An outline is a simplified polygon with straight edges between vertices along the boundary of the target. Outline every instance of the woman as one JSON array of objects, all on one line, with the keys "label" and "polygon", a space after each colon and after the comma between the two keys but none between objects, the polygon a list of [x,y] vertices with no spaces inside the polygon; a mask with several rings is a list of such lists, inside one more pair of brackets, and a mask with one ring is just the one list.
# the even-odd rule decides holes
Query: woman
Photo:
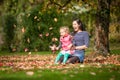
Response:
[{"label": "woman", "polygon": [[88,32],[84,31],[83,28],[84,30],[82,22],[78,19],[73,20],[73,23],[72,23],[74,31],[73,42],[74,47],[75,51],[72,56],[68,59],[67,63],[74,63],[78,62],[83,63],[84,59],[85,49],[88,48],[89,42],[89,36]]}]

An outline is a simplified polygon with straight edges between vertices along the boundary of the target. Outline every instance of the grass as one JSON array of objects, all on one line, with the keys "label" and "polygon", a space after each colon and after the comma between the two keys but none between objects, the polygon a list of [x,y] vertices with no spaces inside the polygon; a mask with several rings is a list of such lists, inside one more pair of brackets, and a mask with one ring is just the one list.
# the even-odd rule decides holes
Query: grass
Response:
[{"label": "grass", "polygon": [[120,49],[114,49],[109,52],[112,54],[116,54],[120,55]]},{"label": "grass", "polygon": [[[12,53],[6,52],[0,52],[0,56],[5,55],[28,55],[30,53],[28,52],[10,52]],[[40,52],[31,52],[31,54],[35,55],[38,54],[43,55],[46,54],[44,55],[49,54],[53,52],[48,51],[42,51]]]},{"label": "grass", "polygon": [[[120,68],[118,66],[114,67],[116,66],[109,68],[104,68],[106,67],[102,68],[88,67],[81,68],[65,69],[64,68],[59,70],[60,69],[39,69],[35,70],[23,71],[13,71],[15,70],[9,71],[0,71],[0,80],[120,80]],[[30,75],[26,74],[29,72],[31,72],[34,74]]]},{"label": "grass", "polygon": [[[30,53],[28,52],[14,52],[10,53],[6,52],[0,52],[0,56],[3,55],[26,55]],[[36,54],[44,55],[45,53],[45,55],[48,54],[52,54],[52,52],[50,51],[43,51],[39,52],[33,52],[31,53],[35,55]],[[111,49],[110,52],[112,54],[120,54],[120,49]],[[85,53],[88,54],[94,51],[88,48]],[[56,55],[58,52],[57,50]]]}]

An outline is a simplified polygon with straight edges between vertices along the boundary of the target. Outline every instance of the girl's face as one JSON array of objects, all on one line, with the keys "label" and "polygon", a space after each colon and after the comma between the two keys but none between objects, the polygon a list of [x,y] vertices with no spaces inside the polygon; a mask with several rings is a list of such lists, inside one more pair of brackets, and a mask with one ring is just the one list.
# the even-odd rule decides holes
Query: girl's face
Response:
[{"label": "girl's face", "polygon": [[75,32],[79,31],[79,24],[75,21],[73,21],[72,26],[73,24],[73,28]]},{"label": "girl's face", "polygon": [[61,36],[65,36],[66,34],[65,30],[64,29],[60,29],[60,34]]}]

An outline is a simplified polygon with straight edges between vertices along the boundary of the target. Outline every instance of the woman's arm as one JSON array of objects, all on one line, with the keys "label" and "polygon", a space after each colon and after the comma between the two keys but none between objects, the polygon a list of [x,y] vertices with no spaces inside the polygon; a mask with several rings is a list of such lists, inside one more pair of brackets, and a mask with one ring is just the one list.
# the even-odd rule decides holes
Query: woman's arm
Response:
[{"label": "woman's arm", "polygon": [[82,45],[84,46],[75,46],[76,51],[77,50],[80,50],[88,48],[86,45]]}]

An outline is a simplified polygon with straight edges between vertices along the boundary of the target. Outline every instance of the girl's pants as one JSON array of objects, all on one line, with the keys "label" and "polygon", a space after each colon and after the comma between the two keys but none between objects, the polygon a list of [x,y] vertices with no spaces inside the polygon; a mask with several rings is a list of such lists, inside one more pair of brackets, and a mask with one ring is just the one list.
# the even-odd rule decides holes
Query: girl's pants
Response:
[{"label": "girl's pants", "polygon": [[70,55],[70,53],[64,53],[64,55],[61,51],[57,56],[55,62],[56,63],[59,61],[62,56],[64,56],[63,62],[61,62],[65,64],[67,62],[68,58]]}]

